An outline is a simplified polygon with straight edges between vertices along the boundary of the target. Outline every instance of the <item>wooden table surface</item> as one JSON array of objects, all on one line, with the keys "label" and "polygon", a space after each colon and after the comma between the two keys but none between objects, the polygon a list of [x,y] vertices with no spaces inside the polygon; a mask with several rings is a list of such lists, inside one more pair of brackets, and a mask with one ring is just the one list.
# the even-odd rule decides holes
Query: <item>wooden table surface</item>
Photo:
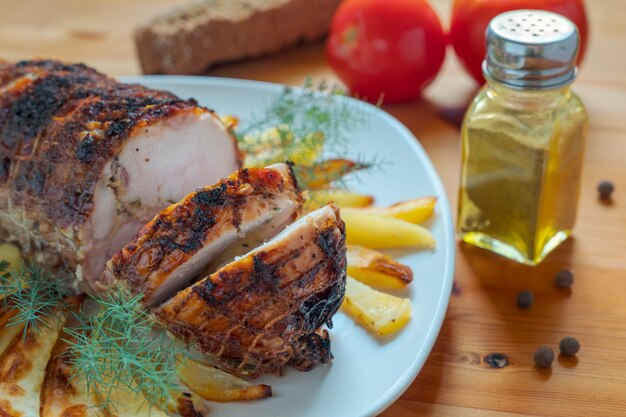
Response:
[{"label": "wooden table surface", "polygon": [[[573,237],[537,268],[524,267],[462,244],[458,248],[455,289],[440,336],[422,372],[403,396],[381,415],[386,417],[439,416],[626,416],[626,74],[626,0],[595,0],[587,2],[592,32],[588,56],[574,87],[588,107],[590,126],[583,177],[578,224]],[[139,73],[130,32],[139,22],[185,0],[55,0],[0,0],[0,57],[13,60],[35,57],[50,57],[84,62],[112,75]],[[409,127],[420,140],[440,173],[452,204],[456,208],[460,160],[459,130],[440,116],[442,111],[461,108],[473,94],[476,87],[460,68],[450,49],[443,70],[420,102],[383,107]],[[208,75],[254,79],[301,85],[306,76],[336,80],[326,64],[322,44],[291,49],[273,57],[224,66],[210,71]],[[557,350],[559,340],[568,334],[577,337],[583,346],[576,359],[557,358],[551,370],[538,371],[532,363],[536,347],[547,344]],[[596,184],[603,179],[612,180],[617,187],[612,205],[601,204],[596,197]],[[553,284],[553,275],[564,267],[575,271],[575,282],[571,291],[557,290]],[[525,312],[516,307],[515,296],[523,288],[535,292],[536,304]],[[511,363],[502,369],[490,369],[482,359],[493,351],[505,354]],[[432,1],[446,23],[449,14],[450,0]]]}]

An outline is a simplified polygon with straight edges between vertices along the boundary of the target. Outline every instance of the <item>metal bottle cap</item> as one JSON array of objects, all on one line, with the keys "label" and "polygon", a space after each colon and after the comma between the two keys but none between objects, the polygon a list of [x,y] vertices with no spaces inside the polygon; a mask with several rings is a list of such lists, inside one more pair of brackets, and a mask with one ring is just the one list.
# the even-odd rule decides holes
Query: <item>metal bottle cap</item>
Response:
[{"label": "metal bottle cap", "polygon": [[516,10],[501,14],[492,19],[486,31],[487,55],[483,65],[484,76],[516,89],[554,89],[568,85],[574,80],[577,71],[576,62],[579,46],[579,34],[576,25],[561,15],[541,10]]}]

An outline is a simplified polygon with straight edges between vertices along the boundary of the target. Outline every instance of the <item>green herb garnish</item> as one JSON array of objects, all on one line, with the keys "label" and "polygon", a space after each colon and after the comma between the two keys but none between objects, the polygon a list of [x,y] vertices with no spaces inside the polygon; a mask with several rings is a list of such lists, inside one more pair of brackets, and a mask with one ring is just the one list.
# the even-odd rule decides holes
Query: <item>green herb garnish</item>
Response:
[{"label": "green herb garnish", "polygon": [[[60,318],[59,314],[62,310],[65,291],[60,287],[58,278],[53,277],[38,267],[24,265],[18,272],[6,272],[0,275],[0,296],[3,306],[3,310],[11,310],[15,313],[7,322],[7,326],[23,326],[23,338],[32,330],[38,335],[42,325],[48,328],[50,317]],[[7,270],[9,265],[7,261],[0,261],[0,271]]]},{"label": "green herb garnish", "polygon": [[367,123],[369,114],[366,106],[353,106],[340,97],[346,94],[340,89],[333,87],[329,88],[324,82],[315,87],[309,79],[302,90],[295,90],[288,87],[270,103],[267,109],[259,116],[253,117],[252,121],[234,131],[240,149],[245,155],[244,165],[261,167],[280,162],[290,161],[296,163],[296,173],[300,186],[305,189],[312,188],[309,178],[320,172],[320,167],[330,159],[342,158],[352,164],[352,169],[347,169],[324,172],[327,186],[342,179],[344,175],[357,169],[367,169],[374,165],[374,161],[364,161],[357,155],[352,155],[350,145],[355,128]]},{"label": "green herb garnish", "polygon": [[72,379],[85,384],[88,391],[96,392],[107,407],[115,408],[116,402],[113,393],[121,387],[128,390],[138,396],[142,394],[150,404],[162,407],[172,404],[182,391],[177,382],[176,369],[176,359],[181,350],[169,340],[165,333],[156,329],[154,318],[144,310],[141,301],[143,294],[133,295],[120,287],[101,298],[91,298],[97,311],[90,314],[83,312],[78,317],[82,325],[67,329],[70,359],[72,366]]}]

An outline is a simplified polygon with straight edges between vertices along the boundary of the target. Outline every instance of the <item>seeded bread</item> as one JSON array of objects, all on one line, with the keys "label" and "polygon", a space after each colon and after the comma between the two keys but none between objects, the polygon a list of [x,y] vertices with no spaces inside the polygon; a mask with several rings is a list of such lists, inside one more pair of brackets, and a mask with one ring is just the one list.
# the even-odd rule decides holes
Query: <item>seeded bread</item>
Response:
[{"label": "seeded bread", "polygon": [[138,55],[144,73],[179,74],[199,74],[215,64],[266,55],[302,41],[309,42],[319,39],[327,33],[332,15],[342,0],[204,0],[160,16],[136,31],[135,36]]}]

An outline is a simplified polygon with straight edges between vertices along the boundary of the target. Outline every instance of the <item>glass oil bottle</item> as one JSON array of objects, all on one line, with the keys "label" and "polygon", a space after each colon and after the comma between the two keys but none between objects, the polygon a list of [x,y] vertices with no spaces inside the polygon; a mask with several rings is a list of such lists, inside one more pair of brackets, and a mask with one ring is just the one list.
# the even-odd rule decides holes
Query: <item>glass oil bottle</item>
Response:
[{"label": "glass oil bottle", "polygon": [[550,12],[534,10],[517,10],[499,15],[491,21],[487,30],[487,56],[482,68],[487,82],[467,110],[462,129],[463,159],[458,218],[458,233],[462,240],[522,263],[535,265],[570,235],[576,219],[584,145],[587,128],[587,116],[582,102],[569,88],[576,75],[576,60],[579,38],[576,26],[566,18]]}]

